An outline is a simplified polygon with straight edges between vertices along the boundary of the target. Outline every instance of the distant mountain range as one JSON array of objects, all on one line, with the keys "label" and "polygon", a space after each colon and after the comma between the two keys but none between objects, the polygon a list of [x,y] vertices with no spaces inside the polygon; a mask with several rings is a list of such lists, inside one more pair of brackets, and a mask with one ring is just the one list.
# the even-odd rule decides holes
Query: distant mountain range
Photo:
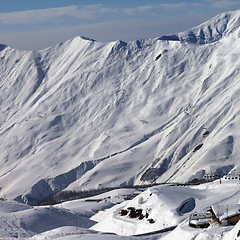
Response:
[{"label": "distant mountain range", "polygon": [[240,60],[240,11],[222,14],[186,32],[154,39],[139,40],[127,43],[120,41],[104,43],[85,38],[77,37],[64,43],[39,51],[20,51],[4,45],[0,45],[0,165],[0,196],[34,204],[46,197],[62,190],[79,190],[168,182],[185,182],[202,177],[207,173],[223,175],[234,169],[238,172],[240,152]]}]

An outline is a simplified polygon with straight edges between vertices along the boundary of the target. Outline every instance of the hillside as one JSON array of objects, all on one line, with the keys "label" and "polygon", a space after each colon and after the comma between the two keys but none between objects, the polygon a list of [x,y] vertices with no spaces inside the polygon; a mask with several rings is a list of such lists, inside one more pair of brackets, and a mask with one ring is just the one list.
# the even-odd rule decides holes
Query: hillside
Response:
[{"label": "hillside", "polygon": [[151,187],[147,189],[141,188],[141,190],[123,188],[111,191],[93,197],[64,202],[60,204],[48,206],[31,206],[13,201],[5,200],[0,200],[0,235],[1,239],[28,239],[51,240],[55,239],[68,240],[77,239],[94,240],[92,239],[127,240],[140,239],[142,240],[171,239],[175,240],[180,238],[185,240],[198,239],[206,240],[210,239],[215,240],[220,240],[239,239],[239,222],[235,226],[227,224],[221,225],[215,222],[207,228],[202,229],[189,226],[189,217],[194,213],[198,213],[205,214],[213,205],[218,207],[220,216],[227,214],[231,215],[233,209],[239,213],[239,180],[229,180],[223,178],[220,185],[219,180],[197,186],[180,186],[169,184]]},{"label": "hillside", "polygon": [[121,41],[102,43],[90,39],[78,37],[61,44],[39,51],[28,52],[16,50],[4,45],[0,45],[0,105],[0,165],[0,195],[7,198],[34,204],[45,197],[65,189],[89,189],[166,182],[186,182],[195,178],[200,178],[206,173],[218,173],[222,175],[239,167],[240,148],[239,143],[239,115],[240,85],[239,80],[240,28],[240,11],[220,15],[186,32],[160,38],[140,40],[127,43]]}]

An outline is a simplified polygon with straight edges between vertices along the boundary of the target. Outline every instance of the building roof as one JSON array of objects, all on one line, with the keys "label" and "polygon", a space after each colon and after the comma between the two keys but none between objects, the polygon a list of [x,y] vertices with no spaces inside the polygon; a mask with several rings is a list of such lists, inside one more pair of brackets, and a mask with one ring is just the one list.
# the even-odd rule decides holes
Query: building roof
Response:
[{"label": "building roof", "polygon": [[230,219],[228,218],[233,217],[239,215],[240,215],[240,204],[225,204],[223,205],[212,205],[211,207],[213,211],[217,218],[222,221],[223,220]]}]

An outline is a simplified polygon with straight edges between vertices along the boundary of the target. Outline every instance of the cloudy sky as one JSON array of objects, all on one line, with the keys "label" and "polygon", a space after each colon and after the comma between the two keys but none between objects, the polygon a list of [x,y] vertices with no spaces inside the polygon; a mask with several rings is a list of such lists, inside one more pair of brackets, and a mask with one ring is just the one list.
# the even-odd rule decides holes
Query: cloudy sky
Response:
[{"label": "cloudy sky", "polygon": [[54,44],[65,41],[76,36],[85,36],[100,41],[112,41],[120,39],[124,41],[128,41],[146,38],[152,38],[161,36],[186,30],[203,22],[220,13],[240,9],[240,0],[138,0],[37,0],[0,0],[0,42],[11,46],[18,49],[32,50],[45,48]]}]

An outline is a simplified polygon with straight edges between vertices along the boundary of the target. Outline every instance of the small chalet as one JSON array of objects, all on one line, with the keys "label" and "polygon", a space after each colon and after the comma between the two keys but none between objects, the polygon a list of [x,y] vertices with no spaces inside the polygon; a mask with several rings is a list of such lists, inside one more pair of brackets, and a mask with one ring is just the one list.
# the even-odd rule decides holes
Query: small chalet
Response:
[{"label": "small chalet", "polygon": [[229,205],[213,205],[211,208],[214,217],[218,220],[221,225],[227,225],[225,224],[235,225],[240,219],[240,204],[231,204]]},{"label": "small chalet", "polygon": [[211,206],[209,210],[204,214],[200,213],[201,214],[197,213],[192,214],[189,218],[189,226],[197,228],[206,228],[210,226],[210,224],[217,223],[221,226],[231,225],[235,225],[240,219],[240,204],[233,204],[231,205],[215,205]]},{"label": "small chalet", "polygon": [[211,216],[207,214],[196,213],[192,213],[194,214],[190,215],[189,220],[189,225],[190,227],[199,228],[206,228],[210,226]]}]

